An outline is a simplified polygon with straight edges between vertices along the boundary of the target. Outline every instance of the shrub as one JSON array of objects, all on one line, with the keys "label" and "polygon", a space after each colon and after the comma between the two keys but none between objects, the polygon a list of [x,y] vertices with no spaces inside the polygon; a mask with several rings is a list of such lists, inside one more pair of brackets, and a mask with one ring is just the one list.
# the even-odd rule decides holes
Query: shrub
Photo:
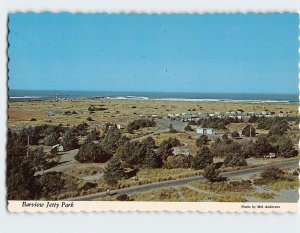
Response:
[{"label": "shrub", "polygon": [[225,144],[231,144],[233,141],[230,139],[229,138],[227,134],[228,133],[226,133],[222,135],[222,142]]},{"label": "shrub", "polygon": [[97,186],[97,184],[95,183],[90,182],[86,182],[81,188],[81,190],[86,190],[84,191],[91,189],[98,187]]},{"label": "shrub", "polygon": [[190,124],[189,124],[185,126],[184,129],[186,131],[194,131]]},{"label": "shrub", "polygon": [[172,133],[177,133],[177,130],[174,129],[173,124],[170,123],[169,127],[169,131],[167,132]]},{"label": "shrub", "polygon": [[282,178],[284,173],[283,172],[282,170],[276,167],[271,167],[267,168],[262,172],[260,176],[261,176],[261,178],[267,181],[274,181],[278,180]]},{"label": "shrub", "polygon": [[156,146],[154,139],[151,137],[149,136],[144,140],[141,142],[143,143],[149,148],[154,149]]},{"label": "shrub", "polygon": [[88,125],[86,122],[84,122],[80,124],[76,126],[75,126],[72,128],[75,134],[79,136],[79,135],[81,136],[85,136],[87,134],[87,130],[89,126]]},{"label": "shrub", "polygon": [[235,132],[232,132],[231,137],[236,139],[240,137],[239,133],[237,131],[233,131]]},{"label": "shrub", "polygon": [[186,167],[185,156],[181,156],[180,155],[176,156],[168,156],[166,160],[164,166],[165,164],[165,167],[170,169],[179,168],[184,168]]},{"label": "shrub", "polygon": [[150,127],[154,127],[156,124],[153,118],[151,120],[147,119],[138,119],[131,122],[127,125],[127,128],[128,132],[132,133],[135,130],[137,130],[141,128]]},{"label": "shrub", "polygon": [[116,199],[118,201],[129,201],[130,199],[128,195],[126,194],[121,194],[117,196]]},{"label": "shrub", "polygon": [[[91,105],[88,109],[89,112],[102,111],[108,110],[108,108],[102,107],[98,107]],[[101,106],[103,106],[102,104]]]},{"label": "shrub", "polygon": [[196,146],[199,147],[205,145],[209,144],[208,143],[208,137],[205,135],[201,135],[200,137],[196,139]]}]

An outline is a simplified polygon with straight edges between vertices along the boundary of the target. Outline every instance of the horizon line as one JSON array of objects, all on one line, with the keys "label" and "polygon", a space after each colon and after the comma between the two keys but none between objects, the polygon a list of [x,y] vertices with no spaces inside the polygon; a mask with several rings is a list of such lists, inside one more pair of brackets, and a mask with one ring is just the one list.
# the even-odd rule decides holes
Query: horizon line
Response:
[{"label": "horizon line", "polygon": [[185,91],[158,91],[152,90],[154,91],[149,90],[147,91],[143,90],[139,91],[133,90],[78,90],[72,89],[74,90],[63,89],[65,90],[59,89],[15,89],[9,88],[8,91],[53,91],[53,92],[58,91],[64,91],[83,92],[132,92],[139,93],[143,92],[148,93],[191,93],[196,94],[194,93],[211,94],[267,94],[265,95],[272,94],[292,95],[300,95],[300,89],[298,93],[292,92],[289,93],[285,92],[286,93],[282,92],[209,92],[211,91],[205,92]]}]

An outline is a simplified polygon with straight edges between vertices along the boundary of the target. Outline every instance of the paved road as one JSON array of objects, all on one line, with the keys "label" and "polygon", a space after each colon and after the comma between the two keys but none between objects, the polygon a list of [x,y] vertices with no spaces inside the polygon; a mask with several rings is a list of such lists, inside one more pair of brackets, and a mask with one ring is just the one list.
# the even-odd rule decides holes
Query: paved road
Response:
[{"label": "paved road", "polygon": [[42,175],[46,173],[55,171],[57,172],[61,172],[74,165],[75,162],[76,164],[75,156],[78,152],[78,149],[73,149],[75,150],[65,151],[67,152],[62,152],[61,157],[59,161],[59,164],[55,166],[48,169],[37,172],[36,173],[35,175]]},{"label": "paved road", "polygon": [[[167,181],[149,184],[132,187],[112,191],[112,194],[128,194],[128,195],[141,192],[146,192],[157,189],[182,186],[186,185],[191,182],[203,180],[203,176],[197,176],[193,177],[187,178],[182,179]],[[267,167],[275,166],[282,169],[295,168],[299,168],[299,158],[295,159],[291,159],[278,163],[278,162],[268,164],[253,168],[243,169],[235,171],[221,173],[221,175],[229,178],[233,177],[238,176],[248,175],[262,172]],[[93,194],[85,196],[73,198],[67,200],[80,201],[87,201],[107,196],[105,192],[100,192],[102,193]]]}]

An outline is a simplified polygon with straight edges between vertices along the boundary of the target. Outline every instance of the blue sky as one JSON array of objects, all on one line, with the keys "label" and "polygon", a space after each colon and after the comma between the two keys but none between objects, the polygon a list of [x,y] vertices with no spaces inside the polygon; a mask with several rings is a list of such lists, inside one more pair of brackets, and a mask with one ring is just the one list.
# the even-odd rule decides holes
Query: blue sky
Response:
[{"label": "blue sky", "polygon": [[49,13],[37,14],[23,14],[19,13],[10,15],[9,20],[9,85],[10,89],[49,90],[150,91],[185,92],[255,93],[298,93],[298,14],[241,14],[173,15],[79,14],[53,14]]}]

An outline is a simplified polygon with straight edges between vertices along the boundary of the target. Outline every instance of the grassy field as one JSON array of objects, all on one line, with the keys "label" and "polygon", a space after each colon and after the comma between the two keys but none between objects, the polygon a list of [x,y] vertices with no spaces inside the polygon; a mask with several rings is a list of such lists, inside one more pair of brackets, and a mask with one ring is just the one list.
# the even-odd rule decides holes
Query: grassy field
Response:
[{"label": "grassy field", "polygon": [[[51,124],[64,124],[75,125],[83,122],[90,116],[94,121],[89,122],[90,125],[100,123],[109,122],[121,124],[125,124],[134,118],[140,115],[148,115],[157,114],[166,116],[169,112],[173,114],[178,113],[218,112],[234,111],[235,110],[242,109],[249,112],[257,112],[265,110],[273,111],[278,114],[281,111],[295,116],[298,112],[298,105],[294,104],[274,103],[266,103],[262,104],[250,103],[234,103],[196,102],[174,101],[133,100],[114,100],[104,99],[98,100],[87,99],[83,100],[70,100],[23,102],[9,102],[9,118],[8,122],[9,126],[16,126],[32,124],[37,125],[48,123]],[[94,113],[90,113],[88,109],[92,105],[98,107],[100,106],[108,109],[101,111],[95,111]],[[74,111],[78,114],[64,115],[64,111]],[[47,112],[54,112],[56,116],[48,116]],[[36,119],[36,121],[31,121],[32,117]]]}]

